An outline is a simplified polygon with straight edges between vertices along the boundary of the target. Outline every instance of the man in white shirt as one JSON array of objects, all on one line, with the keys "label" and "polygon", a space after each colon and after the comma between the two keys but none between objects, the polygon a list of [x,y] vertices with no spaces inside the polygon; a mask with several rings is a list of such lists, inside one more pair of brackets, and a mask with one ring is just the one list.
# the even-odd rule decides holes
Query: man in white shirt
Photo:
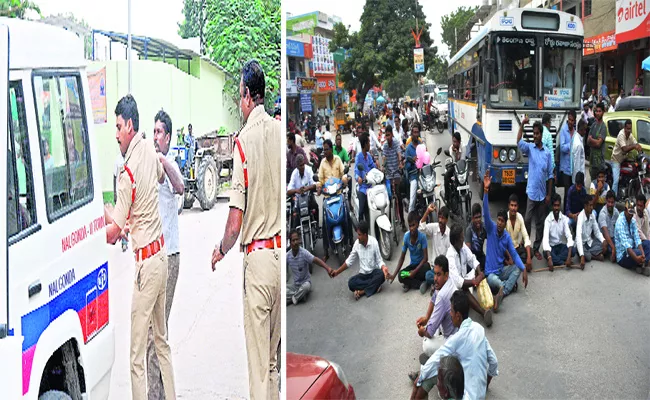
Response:
[{"label": "man in white shirt", "polygon": [[[440,255],[446,255],[447,251],[450,246],[450,242],[449,229],[447,225],[449,216],[449,211],[447,207],[443,206],[438,213],[438,223],[427,223],[429,214],[436,212],[437,207],[432,203],[427,208],[420,221],[418,229],[422,232],[432,241],[431,250],[429,250],[429,259],[433,260]],[[433,287],[434,283],[434,277],[433,270],[431,270],[426,272],[426,283]]]},{"label": "man in white shirt", "polygon": [[[585,159],[584,142],[584,138],[587,132],[587,124],[581,120],[578,122],[577,133],[572,136],[571,153],[570,158],[571,156],[572,183],[575,184],[576,180],[576,176],[578,172],[585,173]],[[568,191],[568,187],[566,190]]]},{"label": "man in white shirt", "polygon": [[[506,230],[511,237],[514,246],[521,260],[525,262],[527,272],[532,271],[532,257],[531,242],[525,226],[525,221],[523,216],[518,211],[519,204],[517,195],[513,193],[509,199],[509,205],[508,220],[506,224]],[[506,261],[506,265],[514,265],[513,256],[506,252],[507,256]]]},{"label": "man in white shirt", "polygon": [[591,261],[592,258],[600,261],[604,261],[603,253],[607,251],[607,243],[600,230],[598,225],[596,213],[593,209],[593,196],[587,195],[584,201],[584,209],[579,213],[577,222],[576,233],[576,246],[580,262],[581,269],[585,268],[585,261]]},{"label": "man in white shirt", "polygon": [[367,221],[361,220],[357,228],[358,239],[354,244],[349,256],[342,266],[331,272],[330,277],[334,278],[343,272],[351,265],[358,261],[360,268],[359,274],[352,276],[348,282],[348,287],[354,294],[356,301],[363,296],[369,297],[381,291],[381,286],[390,275],[390,272],[384,263],[380,254],[378,242],[374,237],[368,235],[369,225]]},{"label": "man in white shirt", "polygon": [[492,325],[492,309],[484,310],[471,292],[472,288],[476,287],[485,277],[479,266],[479,262],[469,248],[464,242],[464,233],[462,228],[459,224],[451,225],[450,236],[451,246],[448,248],[446,256],[448,260],[449,268],[449,280],[453,282],[456,289],[466,291],[470,306],[474,311],[483,316],[486,326],[489,327]]},{"label": "man in white shirt", "polygon": [[329,123],[327,124],[322,126],[321,128],[321,132],[323,132],[323,141],[328,140],[332,141],[332,136],[329,130],[330,130]]},{"label": "man in white shirt", "polygon": [[571,267],[572,249],[574,245],[571,231],[569,227],[569,219],[560,211],[561,207],[561,198],[559,194],[555,193],[551,196],[552,210],[549,214],[544,222],[544,231],[542,245],[547,261],[548,268],[552,272],[554,266],[566,265],[567,267]]},{"label": "man in white shirt", "polygon": [[299,217],[297,204],[298,196],[309,195],[308,209],[315,214],[314,217],[318,224],[318,205],[314,197],[311,192],[316,189],[316,184],[313,178],[313,172],[311,168],[306,168],[304,156],[300,153],[296,158],[297,166],[292,173],[287,189],[287,195],[295,201],[292,211],[292,228],[297,226]]},{"label": "man in white shirt", "polygon": [[[171,142],[172,122],[170,116],[162,110],[155,115],[154,138],[154,145],[165,172],[163,179],[159,184],[158,196],[159,200],[159,211],[161,219],[164,244],[168,261],[168,274],[165,297],[165,321],[167,325],[174,297],[175,289],[179,273],[180,255],[180,243],[178,217],[178,204],[175,196],[184,194],[184,181],[174,155],[169,152]],[[147,347],[147,370],[148,394],[154,398],[164,398],[163,382],[159,364],[154,345],[153,330],[150,326]]]}]

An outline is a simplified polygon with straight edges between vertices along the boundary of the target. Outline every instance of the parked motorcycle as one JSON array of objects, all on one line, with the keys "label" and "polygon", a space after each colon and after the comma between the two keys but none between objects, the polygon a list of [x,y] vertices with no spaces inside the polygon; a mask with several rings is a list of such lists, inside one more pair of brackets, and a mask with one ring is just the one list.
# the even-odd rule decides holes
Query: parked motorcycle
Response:
[{"label": "parked motorcycle", "polygon": [[446,193],[442,192],[442,196],[451,212],[467,223],[471,222],[471,201],[472,195],[469,184],[469,169],[467,160],[463,159],[456,162],[447,149],[444,153],[448,158],[445,163],[446,169],[453,168],[453,173],[449,185],[449,189],[450,193]]},{"label": "parked motorcycle", "polygon": [[345,196],[343,193],[343,185],[341,180],[337,178],[331,178],[324,183],[322,191],[323,195],[323,220],[326,225],[326,232],[331,241],[327,238],[323,238],[323,248],[327,254],[328,247],[332,247],[339,260],[340,265],[344,263],[346,258],[346,243],[348,239],[345,235],[344,228],[344,223],[348,215],[345,204]]},{"label": "parked motorcycle", "polygon": [[302,194],[303,195],[298,194],[294,197],[292,202],[293,204],[292,214],[297,212],[298,218],[298,223],[295,228],[301,236],[303,247],[311,253],[314,252],[315,245],[319,235],[319,230],[318,228],[316,210],[309,210],[309,204],[310,196],[314,196],[311,192]]},{"label": "parked motorcycle", "polygon": [[[392,247],[391,234],[393,229],[388,215],[389,205],[388,193],[384,184],[384,174],[375,167],[366,174],[364,182],[371,186],[367,191],[367,196],[369,215],[369,234],[378,240],[381,254],[385,260],[389,260],[392,255]],[[356,178],[351,180],[350,213],[350,218],[355,226],[358,226],[359,216],[359,199],[358,195],[359,185]],[[357,167],[357,173],[363,167],[359,164]]]},{"label": "parked motorcycle", "polygon": [[[647,197],[650,193],[650,156],[640,151],[634,161],[627,159],[621,163],[617,197],[619,199],[631,198],[634,199],[638,193],[642,193]],[[607,181],[611,188],[613,184],[613,175],[611,162],[606,162]]]},{"label": "parked motorcycle", "polygon": [[[435,188],[439,185],[435,184],[437,180],[436,175],[435,168],[440,166],[440,162],[435,160],[443,150],[439,148],[435,158],[430,165],[424,165],[418,171],[418,179],[417,177],[418,186],[416,196],[416,203],[414,209],[421,217],[423,215],[430,204],[435,204],[439,207],[439,201],[436,197],[435,192]],[[402,192],[402,208],[404,215],[404,219],[406,222],[408,214],[410,197],[410,193],[408,174],[403,177],[403,183],[401,188]],[[437,215],[430,213],[428,217],[428,222],[431,223],[437,222]]]}]

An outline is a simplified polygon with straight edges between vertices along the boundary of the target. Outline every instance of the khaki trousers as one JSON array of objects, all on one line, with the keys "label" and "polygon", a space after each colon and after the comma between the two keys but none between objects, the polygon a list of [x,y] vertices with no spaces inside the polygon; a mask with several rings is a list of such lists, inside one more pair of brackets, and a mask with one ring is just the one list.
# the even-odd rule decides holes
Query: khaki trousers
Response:
[{"label": "khaki trousers", "polygon": [[[153,328],[151,324],[148,331],[147,352],[147,371],[148,399],[151,400],[165,399],[164,393],[164,389],[159,361],[155,350],[155,346],[153,334]],[[176,253],[168,256],[168,271],[166,287],[165,316],[166,338],[168,338],[169,330],[168,323],[170,312],[172,305],[179,272],[180,257],[180,253]]]},{"label": "khaki trousers", "polygon": [[280,249],[268,250],[255,250],[244,257],[244,323],[248,361],[250,400],[275,400],[279,399],[278,362],[278,351],[281,335],[281,309],[283,301],[281,294],[281,272]]},{"label": "khaki trousers", "polygon": [[131,351],[130,355],[132,395],[133,400],[147,400],[147,392],[145,373],[145,357],[149,326],[153,324],[153,336],[156,352],[159,360],[166,400],[175,400],[175,391],[170,348],[166,338],[165,311],[165,304],[167,277],[167,258],[164,248],[155,255],[141,262],[136,263],[136,272],[132,299],[131,322]]}]

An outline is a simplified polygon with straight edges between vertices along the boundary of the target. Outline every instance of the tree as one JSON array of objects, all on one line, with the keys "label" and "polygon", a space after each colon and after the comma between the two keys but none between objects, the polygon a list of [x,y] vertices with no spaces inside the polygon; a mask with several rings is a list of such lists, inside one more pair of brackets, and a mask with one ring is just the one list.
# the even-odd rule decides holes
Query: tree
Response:
[{"label": "tree", "polygon": [[383,82],[383,88],[387,93],[390,98],[396,99],[405,95],[409,91],[415,87],[417,87],[417,79],[414,73],[408,71],[403,71],[388,79]]},{"label": "tree", "polygon": [[474,16],[479,6],[471,7],[467,7],[461,6],[455,11],[441,18],[442,36],[442,42],[448,46],[450,53],[450,58],[454,56],[457,52],[466,42],[472,26],[468,26],[470,21]]},{"label": "tree", "polygon": [[233,109],[237,104],[239,97],[239,87],[241,72],[244,63],[252,59],[256,59],[262,67],[265,73],[266,90],[265,101],[267,109],[272,108],[275,100],[279,94],[280,87],[281,23],[281,0],[232,0],[228,1],[214,0],[205,0],[206,5],[207,21],[205,28],[205,53],[213,61],[225,69],[229,73],[224,90],[226,94],[232,101]]},{"label": "tree", "polygon": [[206,2],[210,0],[184,0],[184,9],[183,7],[184,20],[178,23],[178,34],[184,39],[198,37],[200,38],[200,53],[203,55],[205,51],[205,45],[204,32],[207,19],[207,15],[206,10],[207,6]]},{"label": "tree", "polygon": [[448,62],[446,58],[441,56],[437,56],[429,68],[427,72],[427,78],[431,79],[437,83],[447,83],[447,76]]},{"label": "tree", "polygon": [[376,84],[393,79],[402,71],[413,71],[413,51],[415,43],[410,31],[416,28],[416,15],[422,32],[420,43],[424,51],[425,70],[438,53],[429,34],[430,24],[425,23],[426,18],[420,5],[411,0],[367,0],[360,19],[361,27],[358,32],[350,33],[348,28],[338,23],[334,28],[334,36],[330,46],[330,52],[342,47],[350,50],[350,57],[343,62],[339,72],[347,90],[357,89],[357,102],[362,106],[367,93]]},{"label": "tree", "polygon": [[40,8],[34,2],[27,0],[0,0],[0,16],[4,17],[19,18],[24,18],[25,14],[28,10],[32,10],[37,12],[40,16]]}]

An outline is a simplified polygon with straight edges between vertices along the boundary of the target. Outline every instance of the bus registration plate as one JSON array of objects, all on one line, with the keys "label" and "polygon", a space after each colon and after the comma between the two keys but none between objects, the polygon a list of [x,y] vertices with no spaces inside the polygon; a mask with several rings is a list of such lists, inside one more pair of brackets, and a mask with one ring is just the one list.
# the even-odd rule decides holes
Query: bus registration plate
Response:
[{"label": "bus registration plate", "polygon": [[513,169],[504,169],[502,172],[502,185],[514,186],[515,184],[515,170]]}]

